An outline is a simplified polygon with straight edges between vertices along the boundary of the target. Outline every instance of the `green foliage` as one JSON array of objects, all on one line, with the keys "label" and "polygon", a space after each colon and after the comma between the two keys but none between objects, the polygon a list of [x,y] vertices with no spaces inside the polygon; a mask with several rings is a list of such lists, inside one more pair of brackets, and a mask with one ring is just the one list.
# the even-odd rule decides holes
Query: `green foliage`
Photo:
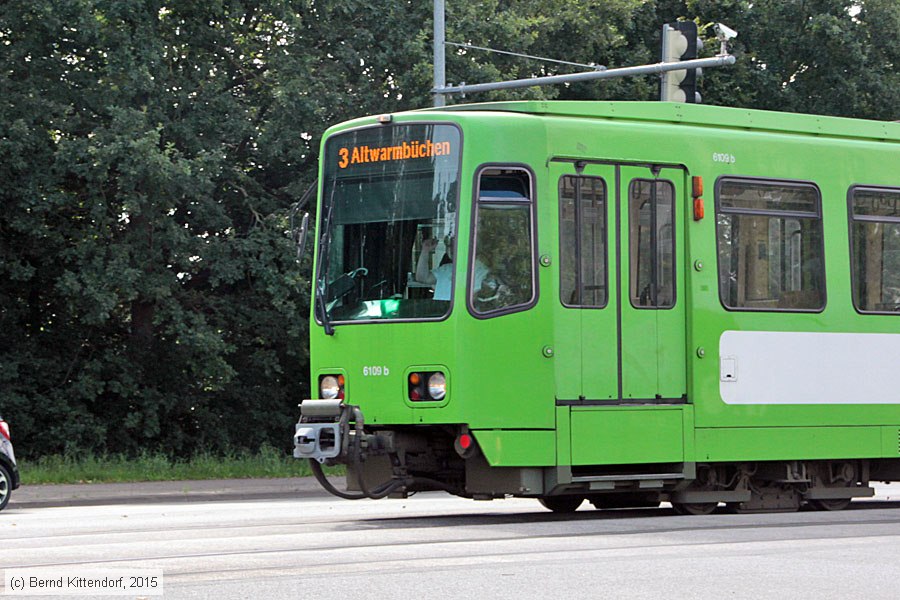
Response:
[{"label": "green foliage", "polygon": [[[751,2],[747,0],[731,0],[727,2],[693,0],[688,3],[687,14],[704,24],[720,21],[728,24],[740,33],[731,46],[739,62],[733,67],[704,73],[704,97],[712,104],[888,120],[900,120],[900,48],[891,40],[900,26],[900,4],[893,0],[801,0]],[[707,42],[708,54],[719,45],[710,38]]]},{"label": "green foliage", "polygon": [[[430,106],[432,3],[389,0],[229,0],[165,2],[161,0],[35,0],[9,3],[0,12],[0,282],[0,410],[14,424],[17,450],[24,457],[78,450],[136,455],[148,449],[174,455],[288,443],[298,401],[310,394],[307,358],[309,262],[297,265],[286,234],[288,209],[314,179],[318,144],[326,126],[356,116]],[[707,103],[887,119],[900,119],[899,46],[891,42],[900,25],[900,7],[895,0],[729,1],[687,0],[484,0],[448,3],[448,40],[585,63],[621,66],[658,61],[660,24],[678,18],[696,19],[702,26],[722,20],[741,32],[733,47],[739,61],[736,67],[707,71],[701,85]],[[570,72],[578,69],[451,47],[448,51],[448,81],[472,83]],[[657,79],[645,77],[474,95],[464,101],[523,98],[600,99],[655,99]],[[717,45],[707,39],[707,55]]]},{"label": "green foliage", "polygon": [[[96,1],[73,3],[42,2],[17,4],[3,15],[5,89],[2,110],[3,233],[2,358],[3,411],[16,423],[20,453],[26,455],[77,449],[134,453],[147,448],[187,454],[201,448],[257,447],[267,439],[288,439],[306,368],[307,275],[295,265],[285,233],[287,210],[299,190],[313,178],[312,135],[276,102],[282,91],[271,67],[284,57],[275,50],[280,11],[294,24],[300,17],[279,4],[276,11],[230,4]],[[261,143],[273,135],[287,139],[279,144]]]}]

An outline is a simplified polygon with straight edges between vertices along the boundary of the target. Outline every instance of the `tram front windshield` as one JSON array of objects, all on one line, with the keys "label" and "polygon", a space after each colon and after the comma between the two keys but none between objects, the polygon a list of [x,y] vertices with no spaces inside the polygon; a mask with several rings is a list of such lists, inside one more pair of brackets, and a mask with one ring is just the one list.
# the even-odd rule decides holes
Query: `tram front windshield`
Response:
[{"label": "tram front windshield", "polygon": [[322,208],[319,220],[319,254],[316,287],[317,317],[332,323],[355,321],[402,319],[440,319],[449,313],[452,295],[452,265],[455,248],[459,186],[460,134],[456,126],[436,124],[400,124],[354,130],[330,137],[325,146]]}]

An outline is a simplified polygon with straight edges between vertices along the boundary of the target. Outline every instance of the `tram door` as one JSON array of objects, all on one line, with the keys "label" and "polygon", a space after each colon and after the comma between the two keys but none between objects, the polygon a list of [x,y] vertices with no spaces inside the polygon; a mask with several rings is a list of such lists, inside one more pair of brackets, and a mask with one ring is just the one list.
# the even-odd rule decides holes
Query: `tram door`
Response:
[{"label": "tram door", "polygon": [[672,403],[682,401],[686,396],[684,241],[685,195],[685,172],[679,169],[620,166],[619,170],[620,256],[619,272],[621,284],[619,295],[621,318],[620,332],[621,398],[625,401]]},{"label": "tram door", "polygon": [[554,301],[559,308],[554,309],[556,397],[560,403],[610,401],[618,399],[618,380],[616,332],[617,328],[617,279],[615,274],[617,234],[615,229],[616,169],[611,165],[553,162],[551,166],[551,180],[556,187],[559,240],[558,293]]},{"label": "tram door", "polygon": [[682,268],[684,253],[684,173],[680,169],[565,162],[551,162],[551,179],[556,184],[559,242],[558,310],[554,310],[556,394],[557,403],[579,405],[626,403],[665,403],[681,401],[686,391],[685,352],[684,277]]}]

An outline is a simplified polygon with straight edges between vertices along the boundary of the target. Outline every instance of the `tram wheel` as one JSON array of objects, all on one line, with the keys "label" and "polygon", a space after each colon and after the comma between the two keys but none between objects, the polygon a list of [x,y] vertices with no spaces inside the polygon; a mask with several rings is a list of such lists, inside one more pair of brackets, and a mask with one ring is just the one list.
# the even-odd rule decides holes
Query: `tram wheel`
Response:
[{"label": "tram wheel", "polygon": [[713,502],[707,503],[677,503],[673,502],[672,507],[677,514],[684,515],[707,515],[713,513],[719,504]]},{"label": "tram wheel", "polygon": [[585,498],[578,496],[548,496],[537,499],[546,508],[556,513],[572,513],[576,511],[582,503]]},{"label": "tram wheel", "polygon": [[808,500],[809,505],[818,511],[837,511],[846,509],[850,504],[852,499],[848,498],[844,498],[840,499],[828,499]]},{"label": "tram wheel", "polygon": [[[860,468],[858,464],[852,461],[830,463],[819,463],[810,468],[826,488],[851,488],[857,480]],[[811,499],[807,501],[810,507],[819,511],[835,511],[842,510],[848,507],[853,498],[833,498],[831,499]]]}]

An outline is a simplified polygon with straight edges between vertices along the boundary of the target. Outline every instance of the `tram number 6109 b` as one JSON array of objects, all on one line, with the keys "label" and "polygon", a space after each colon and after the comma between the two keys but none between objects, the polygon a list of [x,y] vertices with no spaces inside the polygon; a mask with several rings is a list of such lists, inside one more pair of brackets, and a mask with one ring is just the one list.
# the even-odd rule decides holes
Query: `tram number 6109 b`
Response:
[{"label": "tram number 6109 b", "polygon": [[367,377],[370,376],[386,376],[390,374],[390,369],[386,366],[363,366],[363,375]]},{"label": "tram number 6109 b", "polygon": [[712,158],[713,162],[733,164],[737,161],[734,155],[726,153],[713,153]]}]

